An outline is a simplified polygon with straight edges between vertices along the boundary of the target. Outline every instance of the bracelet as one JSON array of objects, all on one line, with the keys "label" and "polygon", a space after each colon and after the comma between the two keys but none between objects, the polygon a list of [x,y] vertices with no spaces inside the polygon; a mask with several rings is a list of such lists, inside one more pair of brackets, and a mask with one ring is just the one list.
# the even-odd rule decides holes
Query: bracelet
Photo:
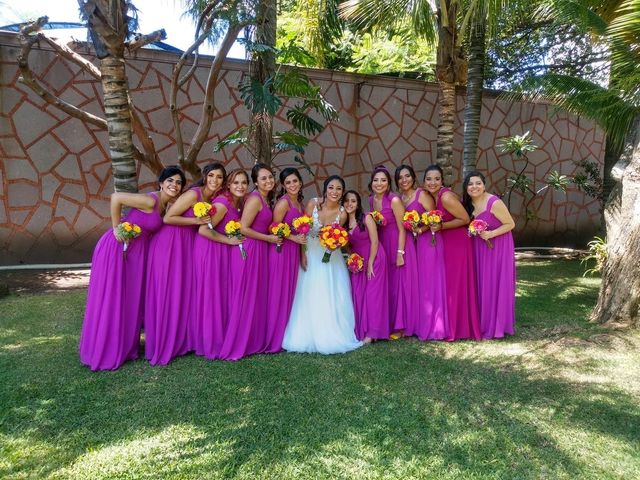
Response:
[{"label": "bracelet", "polygon": [[402,254],[403,254],[404,256],[405,252],[406,251],[398,249],[397,252],[397,253]]}]

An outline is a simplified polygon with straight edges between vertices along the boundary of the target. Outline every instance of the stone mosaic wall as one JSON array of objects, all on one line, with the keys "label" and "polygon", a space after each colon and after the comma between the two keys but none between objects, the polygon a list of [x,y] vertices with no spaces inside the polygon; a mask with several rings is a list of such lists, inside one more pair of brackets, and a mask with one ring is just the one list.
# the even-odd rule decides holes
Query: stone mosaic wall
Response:
[{"label": "stone mosaic wall", "polygon": [[[45,103],[19,83],[16,57],[19,51],[15,35],[0,33],[0,256],[0,264],[88,261],[98,236],[108,227],[108,202],[112,187],[106,134],[69,117]],[[327,98],[340,112],[340,119],[315,138],[305,154],[315,176],[304,172],[306,198],[316,195],[325,177],[336,172],[344,176],[349,187],[365,192],[372,166],[384,162],[392,169],[403,162],[413,165],[421,178],[424,168],[435,160],[437,115],[437,86],[416,81],[313,70],[307,72],[323,89]],[[604,134],[589,121],[569,115],[548,104],[506,103],[488,91],[484,98],[478,168],[486,173],[491,192],[505,193],[507,177],[520,168],[494,146],[500,137],[532,131],[534,140],[542,148],[531,155],[529,173],[538,187],[552,168],[569,175],[577,171],[574,161],[586,159],[603,164]],[[560,245],[585,244],[597,230],[600,222],[599,203],[571,187],[566,194],[548,191],[534,203],[538,217],[523,230],[522,198],[514,194],[512,212],[518,221],[517,237],[519,245]],[[163,163],[175,163],[174,131],[167,106],[173,55],[145,49],[130,61],[128,72],[133,99],[148,126]],[[224,161],[229,168],[252,166],[252,161],[240,147],[213,154],[213,144],[248,121],[248,114],[240,102],[236,87],[247,67],[243,61],[227,61],[216,96],[217,113],[209,139],[198,160],[203,163],[212,159]],[[52,52],[43,48],[32,52],[32,63],[56,95],[101,116],[101,86],[76,68],[56,58]],[[201,67],[179,100],[183,106],[184,138],[189,138],[194,133],[208,69]],[[461,164],[464,96],[459,94],[454,160]],[[153,176],[145,167],[139,172],[143,190],[153,188]],[[281,167],[292,164],[291,156],[284,155],[275,162]],[[276,128],[284,126],[281,118],[275,120]],[[461,189],[459,177],[453,189]]]}]

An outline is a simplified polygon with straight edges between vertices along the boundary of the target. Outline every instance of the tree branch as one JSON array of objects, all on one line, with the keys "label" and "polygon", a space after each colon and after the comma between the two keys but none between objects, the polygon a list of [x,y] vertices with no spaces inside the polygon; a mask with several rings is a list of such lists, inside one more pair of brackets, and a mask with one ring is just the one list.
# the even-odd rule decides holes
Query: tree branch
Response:
[{"label": "tree branch", "polygon": [[164,29],[160,29],[145,35],[137,34],[132,42],[124,43],[130,52],[132,52],[145,46],[145,45],[167,39],[166,32]]}]

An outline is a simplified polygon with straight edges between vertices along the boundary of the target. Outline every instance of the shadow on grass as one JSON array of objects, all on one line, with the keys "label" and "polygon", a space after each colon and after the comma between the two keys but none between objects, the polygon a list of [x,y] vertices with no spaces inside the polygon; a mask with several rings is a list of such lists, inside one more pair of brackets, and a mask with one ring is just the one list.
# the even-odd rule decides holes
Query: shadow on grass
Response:
[{"label": "shadow on grass", "polygon": [[[122,477],[251,478],[304,478],[407,477],[576,478],[605,469],[576,453],[594,437],[603,442],[604,455],[611,444],[631,451],[640,440],[640,410],[635,399],[618,389],[545,377],[505,356],[487,357],[474,350],[476,343],[426,344],[411,340],[378,343],[349,354],[332,356],[285,354],[249,358],[236,363],[210,362],[189,355],[164,368],[154,368],[142,361],[132,362],[115,372],[93,373],[78,364],[76,347],[84,296],[73,293],[68,299],[73,321],[61,322],[57,317],[31,324],[10,322],[12,350],[0,349],[0,380],[2,384],[0,438],[12,462],[0,467],[0,477],[20,476],[97,478]],[[35,334],[52,341],[29,342]]]}]

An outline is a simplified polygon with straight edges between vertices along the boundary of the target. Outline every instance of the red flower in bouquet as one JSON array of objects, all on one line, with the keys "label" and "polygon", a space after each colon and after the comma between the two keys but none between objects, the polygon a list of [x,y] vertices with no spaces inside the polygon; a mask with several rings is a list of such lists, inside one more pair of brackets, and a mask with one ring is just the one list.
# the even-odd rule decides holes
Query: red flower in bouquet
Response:
[{"label": "red flower in bouquet", "polygon": [[348,242],[348,232],[343,227],[336,223],[337,224],[328,225],[321,228],[319,234],[319,241],[322,247],[326,250],[321,261],[324,263],[328,263],[332,252],[337,249],[346,246]]},{"label": "red flower in bouquet", "polygon": [[406,211],[403,217],[403,225],[405,229],[411,232],[415,241],[417,237],[421,223],[421,218],[416,210],[410,210]]},{"label": "red flower in bouquet", "polygon": [[[481,219],[475,219],[470,222],[468,228],[468,232],[469,236],[478,236],[482,233],[488,230],[488,226],[487,222]],[[485,239],[486,244],[489,248],[493,248],[493,246],[489,239]]]},{"label": "red flower in bouquet", "polygon": [[[438,225],[442,223],[443,212],[439,210],[435,209],[428,212],[423,213],[421,219],[423,224],[430,227],[433,225]],[[432,246],[436,246],[436,238],[435,231],[431,230],[432,237],[431,242]]]},{"label": "red flower in bouquet", "polygon": [[[270,232],[274,235],[278,236],[281,239],[287,238],[291,233],[290,226],[286,223],[280,222],[282,223],[272,223],[270,227]],[[282,245],[277,243],[276,247],[276,251],[280,254]]]},{"label": "red flower in bouquet", "polygon": [[381,226],[385,226],[387,223],[386,219],[382,214],[381,212],[375,210],[370,212],[370,214],[376,225]]},{"label": "red flower in bouquet", "polygon": [[352,253],[347,259],[347,264],[348,270],[352,273],[358,273],[362,271],[364,266],[364,261],[363,257],[356,253]]}]

